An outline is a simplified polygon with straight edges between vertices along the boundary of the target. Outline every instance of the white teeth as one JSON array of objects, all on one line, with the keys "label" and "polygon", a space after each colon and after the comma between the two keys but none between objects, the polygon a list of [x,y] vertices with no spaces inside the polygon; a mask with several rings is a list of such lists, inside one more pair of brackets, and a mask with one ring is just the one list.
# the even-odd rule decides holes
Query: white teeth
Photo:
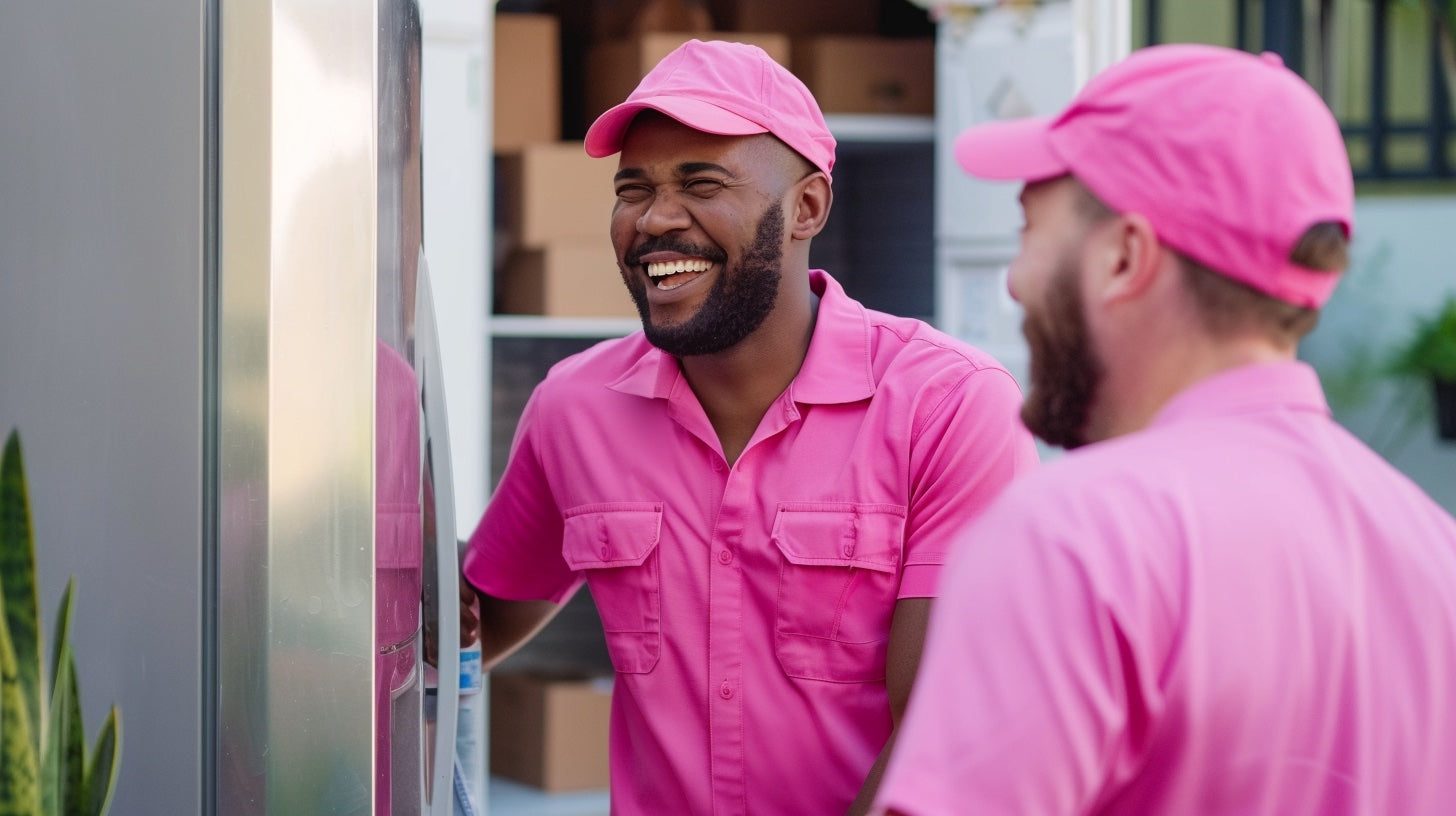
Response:
[{"label": "white teeth", "polygon": [[661,277],[686,272],[705,272],[711,267],[711,263],[705,260],[695,259],[651,263],[647,264],[647,271],[650,277]]}]

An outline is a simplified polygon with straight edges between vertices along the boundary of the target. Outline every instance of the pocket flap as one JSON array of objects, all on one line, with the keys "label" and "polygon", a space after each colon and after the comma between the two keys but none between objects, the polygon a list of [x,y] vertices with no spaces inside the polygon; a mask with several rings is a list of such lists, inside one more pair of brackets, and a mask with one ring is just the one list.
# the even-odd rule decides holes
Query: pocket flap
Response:
[{"label": "pocket flap", "polygon": [[568,565],[574,570],[609,568],[641,565],[659,542],[663,504],[659,502],[614,502],[580,506],[569,509],[564,517],[563,554]]},{"label": "pocket flap", "polygon": [[773,530],[773,540],[788,561],[799,565],[857,567],[884,572],[894,572],[898,566],[903,545],[905,507],[897,505],[827,502],[803,502],[779,504]]}]

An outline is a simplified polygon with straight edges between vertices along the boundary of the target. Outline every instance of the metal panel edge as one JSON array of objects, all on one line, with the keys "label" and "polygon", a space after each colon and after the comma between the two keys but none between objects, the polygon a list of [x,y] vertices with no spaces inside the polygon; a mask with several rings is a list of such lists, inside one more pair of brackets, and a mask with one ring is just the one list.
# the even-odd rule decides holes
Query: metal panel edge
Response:
[{"label": "metal panel edge", "polygon": [[218,337],[220,332],[218,237],[219,120],[218,116],[220,61],[219,34],[219,0],[203,0],[201,27],[203,62],[202,94],[203,138],[202,207],[203,211],[202,306],[202,509],[200,594],[201,598],[198,667],[201,682],[198,757],[201,764],[198,813],[207,816],[217,812],[218,790],[219,677],[218,644],[219,621],[218,606],[220,509],[220,422]]},{"label": "metal panel edge", "polygon": [[218,304],[219,312],[218,813],[372,813],[374,793],[373,651],[373,464],[376,234],[375,5],[342,2],[220,0]]}]

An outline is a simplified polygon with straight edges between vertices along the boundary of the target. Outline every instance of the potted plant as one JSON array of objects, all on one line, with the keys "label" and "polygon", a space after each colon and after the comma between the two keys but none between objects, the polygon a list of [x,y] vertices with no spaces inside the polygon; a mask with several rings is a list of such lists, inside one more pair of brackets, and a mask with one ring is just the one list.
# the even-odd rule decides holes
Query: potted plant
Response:
[{"label": "potted plant", "polygon": [[18,434],[11,432],[0,458],[0,627],[0,813],[19,816],[104,815],[109,808],[119,768],[121,732],[119,710],[113,705],[88,756],[82,723],[77,670],[69,632],[74,602],[74,579],[68,583],[57,614],[51,659],[47,667],[42,665],[35,550],[26,482]]},{"label": "potted plant", "polygon": [[1413,333],[1395,352],[1391,366],[1394,373],[1431,382],[1435,396],[1437,431],[1442,440],[1456,440],[1456,295],[1450,295],[1436,312],[1417,317]]}]

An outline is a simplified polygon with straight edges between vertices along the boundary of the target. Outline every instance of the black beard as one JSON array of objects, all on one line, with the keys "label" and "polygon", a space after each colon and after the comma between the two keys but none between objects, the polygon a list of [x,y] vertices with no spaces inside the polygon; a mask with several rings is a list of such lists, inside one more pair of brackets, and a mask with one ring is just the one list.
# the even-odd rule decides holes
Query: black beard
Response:
[{"label": "black beard", "polygon": [[[718,278],[696,313],[686,321],[677,325],[663,326],[652,323],[644,282],[636,275],[627,277],[627,285],[642,320],[645,336],[653,345],[677,357],[713,354],[733,347],[758,328],[774,308],[781,279],[782,245],[784,222],[782,205],[776,204],[767,209],[758,224],[755,239],[737,265],[725,270]],[[724,253],[662,242],[653,242],[638,249],[630,259],[635,267],[638,258],[649,252],[669,250],[722,262]]]},{"label": "black beard", "polygon": [[1090,410],[1103,374],[1103,367],[1090,342],[1080,292],[1070,261],[1064,261],[1048,293],[1044,311],[1036,316],[1028,312],[1023,322],[1023,332],[1030,349],[1031,388],[1021,410],[1022,420],[1031,432],[1049,444],[1063,447],[1069,450],[1085,445]]}]

